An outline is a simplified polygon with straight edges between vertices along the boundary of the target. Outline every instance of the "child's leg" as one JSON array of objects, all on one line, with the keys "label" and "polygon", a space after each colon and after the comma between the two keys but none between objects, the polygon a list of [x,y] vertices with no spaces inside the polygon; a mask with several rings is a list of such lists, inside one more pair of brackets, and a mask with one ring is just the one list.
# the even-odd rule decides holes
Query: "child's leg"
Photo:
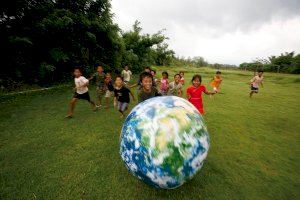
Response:
[{"label": "child's leg", "polygon": [[77,98],[72,98],[72,100],[71,100],[68,114],[69,115],[65,116],[71,118],[73,115],[74,110],[77,100]]},{"label": "child's leg", "polygon": [[102,106],[103,91],[103,89],[97,88],[96,93],[97,94],[98,106]]}]

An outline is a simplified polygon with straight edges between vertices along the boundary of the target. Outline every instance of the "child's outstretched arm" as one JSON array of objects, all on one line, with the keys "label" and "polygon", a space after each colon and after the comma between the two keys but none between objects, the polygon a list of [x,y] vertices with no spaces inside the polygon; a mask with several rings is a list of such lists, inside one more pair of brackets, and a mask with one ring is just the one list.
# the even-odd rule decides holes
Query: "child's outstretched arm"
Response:
[{"label": "child's outstretched arm", "polygon": [[135,98],[132,92],[129,90],[132,100],[135,101]]},{"label": "child's outstretched arm", "polygon": [[203,92],[207,95],[212,95],[216,94],[216,92],[208,91],[206,90]]}]

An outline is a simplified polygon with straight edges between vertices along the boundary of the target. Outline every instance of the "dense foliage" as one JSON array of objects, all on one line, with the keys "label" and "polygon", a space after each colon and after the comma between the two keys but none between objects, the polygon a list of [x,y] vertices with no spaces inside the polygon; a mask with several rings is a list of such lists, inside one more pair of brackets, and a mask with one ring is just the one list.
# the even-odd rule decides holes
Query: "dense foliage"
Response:
[{"label": "dense foliage", "polygon": [[295,53],[293,52],[287,52],[277,56],[271,56],[267,59],[259,59],[253,62],[249,63],[244,63],[240,64],[240,68],[247,70],[255,71],[260,70],[269,71],[267,72],[287,73],[300,74],[300,54],[295,55]]},{"label": "dense foliage", "polygon": [[139,22],[135,23],[132,31],[126,32],[122,32],[112,19],[110,0],[21,0],[11,0],[9,1],[1,1],[0,6],[0,43],[2,48],[1,59],[1,64],[0,85],[6,87],[19,83],[47,85],[67,80],[71,77],[70,73],[75,65],[79,65],[83,67],[87,73],[91,73],[96,65],[103,65],[106,71],[118,71],[126,64],[131,65],[133,71],[138,71],[146,65],[154,64],[157,65],[168,65],[174,54],[165,42],[167,38],[161,32],[151,35],[147,34],[143,36]]}]

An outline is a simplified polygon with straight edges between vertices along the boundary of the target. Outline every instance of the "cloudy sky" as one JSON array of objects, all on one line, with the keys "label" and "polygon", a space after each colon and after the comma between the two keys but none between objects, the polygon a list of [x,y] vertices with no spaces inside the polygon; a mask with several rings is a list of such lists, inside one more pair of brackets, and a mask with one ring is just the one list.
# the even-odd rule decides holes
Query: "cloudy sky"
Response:
[{"label": "cloudy sky", "polygon": [[165,33],[169,38],[168,43],[178,56],[192,57],[197,56],[201,56],[211,63],[239,64],[242,62],[249,62],[257,58],[266,58],[270,55],[277,55],[283,52],[295,51],[300,54],[300,0],[112,0],[112,10],[115,15],[114,20],[125,31],[130,30],[135,20],[140,20],[144,33],[155,33],[159,30],[166,29]]}]

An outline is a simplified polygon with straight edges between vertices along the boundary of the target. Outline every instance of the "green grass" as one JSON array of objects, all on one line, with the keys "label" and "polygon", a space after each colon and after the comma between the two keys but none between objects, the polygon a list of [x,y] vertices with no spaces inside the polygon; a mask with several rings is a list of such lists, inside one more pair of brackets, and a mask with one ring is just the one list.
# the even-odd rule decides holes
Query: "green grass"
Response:
[{"label": "green grass", "polygon": [[[72,90],[68,88],[20,95],[0,97],[0,199],[158,199],[300,199],[300,177],[299,172],[300,164],[299,153],[300,113],[299,107],[300,92],[299,75],[292,75],[265,73],[265,85],[258,94],[249,99],[248,94],[249,87],[247,83],[251,79],[252,73],[240,71],[223,71],[222,94],[218,94],[211,98],[204,96],[204,104],[206,112],[205,119],[211,138],[211,147],[207,158],[202,169],[193,179],[177,189],[171,190],[163,190],[155,189],[146,185],[131,175],[125,167],[119,155],[119,137],[123,121],[119,117],[119,113],[112,108],[94,113],[86,102],[79,101],[75,110],[75,117],[70,120],[65,120],[69,101],[72,95]],[[186,82],[191,79],[192,74],[199,73],[203,75],[203,82],[209,89],[208,83],[214,72],[210,69],[186,69]],[[163,70],[167,69],[172,77],[180,68],[159,68],[158,75]],[[90,87],[94,99],[94,88]]]}]

